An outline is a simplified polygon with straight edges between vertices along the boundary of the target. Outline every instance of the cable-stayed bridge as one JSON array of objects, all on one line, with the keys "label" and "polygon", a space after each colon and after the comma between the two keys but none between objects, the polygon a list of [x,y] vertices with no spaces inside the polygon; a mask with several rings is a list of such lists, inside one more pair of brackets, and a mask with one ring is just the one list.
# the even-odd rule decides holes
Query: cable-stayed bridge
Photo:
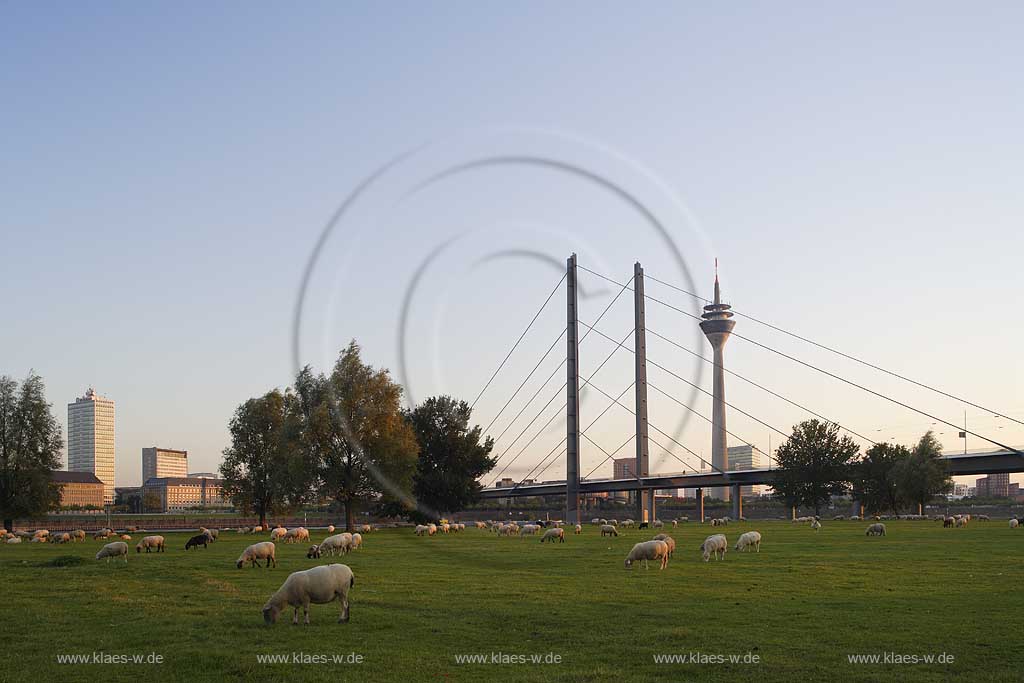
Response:
[{"label": "cable-stayed bridge", "polygon": [[[741,486],[773,484],[772,456],[727,429],[727,412],[739,413],[785,439],[789,434],[725,400],[725,378],[731,377],[836,427],[858,440],[874,445],[875,441],[789,397],[726,367],[723,346],[733,336],[831,379],[957,430],[963,439],[970,435],[994,447],[990,451],[945,456],[952,475],[1024,472],[1024,452],[935,415],[896,398],[734,331],[735,315],[904,382],[1022,426],[1023,421],[871,363],[739,311],[721,301],[717,272],[713,301],[656,278],[649,279],[703,303],[704,313],[699,316],[660,298],[645,294],[645,270],[637,263],[632,277],[623,283],[578,264],[573,253],[563,275],[473,402],[474,406],[487,391],[564,283],[566,295],[566,325],[484,430],[490,430],[564,338],[565,357],[498,435],[498,442],[524,415],[533,416],[498,456],[497,474],[483,492],[485,500],[530,496],[566,495],[565,520],[570,523],[582,522],[581,495],[627,491],[636,492],[637,518],[644,522],[655,518],[655,489],[695,488],[701,519],[705,490],[731,501],[734,518],[742,516]],[[655,391],[711,425],[711,455],[708,461],[648,419],[648,390]],[[711,359],[646,326],[646,307],[649,302],[697,322],[713,348]],[[648,334],[712,366],[713,390],[709,392],[647,355]],[[521,458],[558,417],[565,415],[566,437],[538,459],[526,475],[511,485],[497,486],[504,473]],[[592,323],[579,319],[579,271],[619,287],[618,292]],[[613,409],[630,413],[635,427],[619,447],[608,452],[587,433]],[[634,355],[634,381],[615,395],[596,385],[593,379],[619,351]],[[712,416],[705,415],[647,379],[650,367],[712,398]],[[606,334],[599,326],[607,313],[626,291],[633,292],[633,328],[622,336]],[[615,346],[588,376],[580,376],[579,344],[592,334]],[[727,443],[730,438],[765,457],[770,467],[757,469],[729,468]],[[631,446],[634,464],[627,478],[591,478],[592,473]],[[580,389],[592,388],[609,402],[597,417],[582,427],[580,419]],[[686,468],[679,473],[650,473],[650,448],[652,444]],[[584,475],[580,469],[580,450],[583,440],[606,457]],[[527,412],[563,367],[566,379],[536,413]],[[540,481],[545,473],[558,462],[564,462],[566,478],[553,481]],[[563,397],[562,407],[538,428],[537,421]],[[664,446],[668,442],[684,451],[683,457]],[[506,458],[522,440],[522,444],[511,458]]]}]

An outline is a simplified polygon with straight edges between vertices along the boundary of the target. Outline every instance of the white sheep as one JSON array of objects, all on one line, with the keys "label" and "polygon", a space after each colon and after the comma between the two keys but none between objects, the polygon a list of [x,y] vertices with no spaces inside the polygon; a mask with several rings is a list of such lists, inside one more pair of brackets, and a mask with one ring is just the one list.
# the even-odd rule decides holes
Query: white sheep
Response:
[{"label": "white sheep", "polygon": [[17,536],[12,536],[14,537],[9,537],[6,539],[6,543],[9,544],[18,544],[22,543],[22,538]]},{"label": "white sheep", "polygon": [[124,541],[128,541],[132,540],[132,537],[128,534],[121,534],[120,539]]},{"label": "white sheep", "polygon": [[329,534],[333,534],[335,530],[335,526],[332,524],[327,526],[327,531]]},{"label": "white sheep", "polygon": [[268,600],[262,609],[265,622],[269,624],[275,623],[281,610],[287,605],[294,607],[293,624],[298,624],[298,615],[299,607],[304,608],[305,624],[309,624],[309,604],[327,604],[337,599],[341,604],[341,612],[338,623],[349,622],[350,614],[348,595],[350,590],[354,585],[354,574],[348,566],[341,564],[329,564],[290,574],[281,587]]},{"label": "white sheep", "polygon": [[254,526],[252,529],[252,533],[261,533],[265,530],[263,526]]},{"label": "white sheep", "polygon": [[428,534],[429,536],[433,536],[438,532],[438,528],[436,524],[432,523],[428,525]]},{"label": "white sheep", "polygon": [[429,527],[425,525],[419,524],[421,525],[416,525],[414,532],[416,536],[423,536],[429,532]]},{"label": "white sheep", "polygon": [[635,544],[628,555],[625,561],[625,568],[630,568],[634,562],[643,561],[645,568],[649,569],[649,561],[654,560],[659,561],[660,565],[659,569],[663,569],[667,567],[669,555],[669,546],[665,541],[659,540],[652,540]]},{"label": "white sheep", "polygon": [[654,520],[651,526],[654,528],[663,528],[664,524],[661,520]]},{"label": "white sheep", "polygon": [[663,541],[667,544],[669,549],[668,554],[670,558],[674,555],[676,544],[673,538],[666,534],[662,533],[655,536],[653,540],[659,540]]},{"label": "white sheep", "polygon": [[605,524],[600,527],[600,532],[602,537],[609,536],[618,536],[617,530],[614,526]]},{"label": "white sheep", "polygon": [[275,527],[271,532],[271,541],[275,541],[284,538],[288,532],[287,528],[279,527]]},{"label": "white sheep", "polygon": [[124,557],[125,563],[127,563],[128,545],[124,542],[119,541],[104,545],[96,555],[95,559],[100,560],[106,557],[108,564],[111,558],[115,558],[120,556]]},{"label": "white sheep", "polygon": [[163,536],[157,535],[144,537],[136,546],[137,553],[141,553],[144,548],[148,554],[153,548],[157,549],[157,552],[165,552],[165,540]]},{"label": "white sheep", "polygon": [[759,548],[761,541],[761,534],[756,531],[749,531],[740,536],[735,546],[735,550],[743,552],[747,551],[751,547],[755,547],[755,552],[759,553]]},{"label": "white sheep", "polygon": [[542,528],[538,525],[532,524],[525,524],[520,528],[519,535],[524,538],[527,535],[534,535]]},{"label": "white sheep", "polygon": [[475,524],[475,528],[480,529],[487,529],[488,525],[484,522],[480,521],[476,521]]},{"label": "white sheep", "polygon": [[810,524],[810,528],[816,531],[820,529],[822,525],[821,524],[817,519],[812,519]]},{"label": "white sheep", "polygon": [[1009,528],[1014,529],[1012,528],[1017,528],[1019,525],[1019,520],[1015,518],[1013,518],[1009,520]]},{"label": "white sheep", "polygon": [[[347,554],[352,548],[354,535],[347,532],[327,537],[319,546],[320,553],[328,554],[332,556],[336,554]],[[417,534],[422,536],[422,533]]]},{"label": "white sheep", "polygon": [[969,519],[965,516],[960,518],[956,520],[956,526],[957,528],[962,527],[966,527],[968,523]]},{"label": "white sheep", "polygon": [[276,566],[276,547],[274,543],[269,541],[264,541],[253,544],[247,547],[241,554],[236,562],[236,567],[241,569],[246,561],[250,561],[253,568],[261,566],[258,561],[261,559],[266,560],[266,567]]},{"label": "white sheep", "polygon": [[550,541],[554,543],[556,539],[561,543],[565,543],[564,529],[560,528],[552,528],[545,531],[540,542]]},{"label": "white sheep", "polygon": [[600,518],[592,518],[591,523],[591,524],[595,525],[599,525],[601,522]]},{"label": "white sheep", "polygon": [[356,550],[362,546],[362,536],[359,532],[351,534],[350,544],[351,550]]},{"label": "white sheep", "polygon": [[574,533],[578,535],[582,533],[582,525],[580,524],[576,524],[574,528]]},{"label": "white sheep", "polygon": [[[721,534],[716,534],[706,538],[700,547],[705,562],[709,561],[711,555],[714,554],[716,560],[724,558],[727,551],[727,540],[725,535]],[[721,552],[721,558],[718,557]]]},{"label": "white sheep", "polygon": [[886,528],[884,524],[880,523],[874,523],[869,526],[866,531],[866,536],[886,536]]},{"label": "white sheep", "polygon": [[672,523],[673,528],[679,527],[678,526],[678,520],[673,520]]},{"label": "white sheep", "polygon": [[304,542],[309,540],[309,534],[308,530],[301,526],[287,531],[283,538],[285,543],[289,543]]},{"label": "white sheep", "polygon": [[86,532],[81,529],[77,529],[72,532],[72,537],[75,542],[84,541],[86,537]]}]

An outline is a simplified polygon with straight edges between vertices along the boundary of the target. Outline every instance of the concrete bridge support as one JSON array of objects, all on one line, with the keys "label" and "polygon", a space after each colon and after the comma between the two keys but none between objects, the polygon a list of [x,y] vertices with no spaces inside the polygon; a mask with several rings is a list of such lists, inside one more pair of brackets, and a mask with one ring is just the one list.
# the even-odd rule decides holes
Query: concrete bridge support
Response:
[{"label": "concrete bridge support", "polygon": [[742,516],[742,506],[741,487],[737,484],[733,484],[731,487],[731,506],[732,512],[730,517],[734,520],[739,520]]},{"label": "concrete bridge support", "polygon": [[697,512],[696,516],[698,522],[702,523],[705,521],[704,508],[704,488],[696,488],[696,500]]}]

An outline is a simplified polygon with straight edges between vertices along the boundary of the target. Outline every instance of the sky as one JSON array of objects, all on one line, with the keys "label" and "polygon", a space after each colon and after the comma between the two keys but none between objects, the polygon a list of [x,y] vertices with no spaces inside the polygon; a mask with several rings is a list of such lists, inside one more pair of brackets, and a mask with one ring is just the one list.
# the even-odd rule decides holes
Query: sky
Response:
[{"label": "sky", "polygon": [[[192,472],[217,469],[233,410],[246,399],[289,384],[301,364],[327,370],[348,340],[357,339],[366,361],[391,370],[410,402],[444,392],[473,402],[552,290],[556,293],[474,406],[474,417],[496,440],[505,476],[523,477],[565,437],[561,412],[565,323],[564,261],[575,251],[581,266],[623,284],[639,261],[647,275],[710,297],[717,256],[724,298],[739,311],[985,406],[971,407],[876,372],[739,317],[736,332],[943,419],[1012,446],[1024,443],[1024,422],[1021,298],[1024,52],[1019,36],[1024,10],[1019,3],[728,3],[353,3],[153,5],[109,2],[80,6],[0,5],[0,177],[4,320],[0,337],[0,372],[21,379],[33,369],[43,377],[57,417],[90,386],[117,402],[117,485],[139,484],[143,446],[188,449]],[[874,441],[911,443],[931,427],[949,451],[965,447],[955,428],[844,384],[735,336],[726,347],[726,367]],[[649,420],[665,434],[651,452],[656,471],[692,470],[710,450],[710,426],[664,395],[651,390]],[[729,431],[767,451],[809,413],[730,376],[726,399],[757,420],[730,409]],[[650,382],[693,410],[709,416],[711,400],[685,383],[711,390],[706,363],[653,336],[648,351]],[[581,455],[583,473],[612,474],[605,457],[629,437],[633,417],[615,405],[590,430]],[[632,380],[633,356],[620,347],[583,391],[582,418],[586,427]],[[709,353],[690,317],[649,300],[646,326],[696,353]],[[621,287],[581,270],[579,319],[592,325]],[[599,331],[619,341],[634,327],[628,290],[602,316]],[[595,332],[580,345],[580,370],[587,378],[617,346]],[[696,300],[648,278],[647,294],[693,314]],[[504,412],[498,412],[549,347],[554,349]],[[565,474],[558,457],[541,479]],[[991,445],[971,436],[968,449]]]}]

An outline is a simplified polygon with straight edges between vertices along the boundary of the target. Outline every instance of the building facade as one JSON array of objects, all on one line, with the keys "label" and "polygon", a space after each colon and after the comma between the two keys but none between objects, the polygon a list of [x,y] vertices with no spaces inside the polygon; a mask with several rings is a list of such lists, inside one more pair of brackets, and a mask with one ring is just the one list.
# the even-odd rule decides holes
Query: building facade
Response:
[{"label": "building facade", "polygon": [[142,499],[145,512],[173,512],[199,508],[221,508],[230,506],[230,502],[223,497],[223,480],[219,479],[180,477],[155,477],[146,481],[142,488]]},{"label": "building facade", "polygon": [[52,475],[52,482],[60,488],[60,503],[61,508],[70,507],[77,507],[81,508],[90,507],[98,509],[102,509],[104,505],[105,484],[91,472],[65,471],[54,471]]},{"label": "building facade", "polygon": [[86,472],[94,474],[104,485],[104,504],[113,504],[115,495],[115,404],[113,400],[99,395],[90,387],[84,396],[72,403],[68,404],[68,470],[72,472]]},{"label": "building facade", "polygon": [[1009,490],[1010,486],[1009,477],[1009,473],[995,473],[987,476],[976,481],[976,497],[985,497],[1004,498],[1009,496]]},{"label": "building facade", "polygon": [[[761,469],[764,467],[762,459],[762,453],[754,448],[750,445],[745,444],[727,448],[729,470],[744,470]],[[759,495],[763,487],[754,485],[741,486],[741,495],[746,496]]]},{"label": "building facade", "polygon": [[[618,458],[613,459],[613,479],[626,479],[635,478],[637,470],[635,455],[634,457]],[[622,501],[631,501],[635,498],[632,491],[617,491],[613,493],[614,499]]]},{"label": "building facade", "polygon": [[168,477],[183,478],[188,476],[188,460],[187,451],[160,448],[156,446],[142,449],[142,483],[156,477]]}]

